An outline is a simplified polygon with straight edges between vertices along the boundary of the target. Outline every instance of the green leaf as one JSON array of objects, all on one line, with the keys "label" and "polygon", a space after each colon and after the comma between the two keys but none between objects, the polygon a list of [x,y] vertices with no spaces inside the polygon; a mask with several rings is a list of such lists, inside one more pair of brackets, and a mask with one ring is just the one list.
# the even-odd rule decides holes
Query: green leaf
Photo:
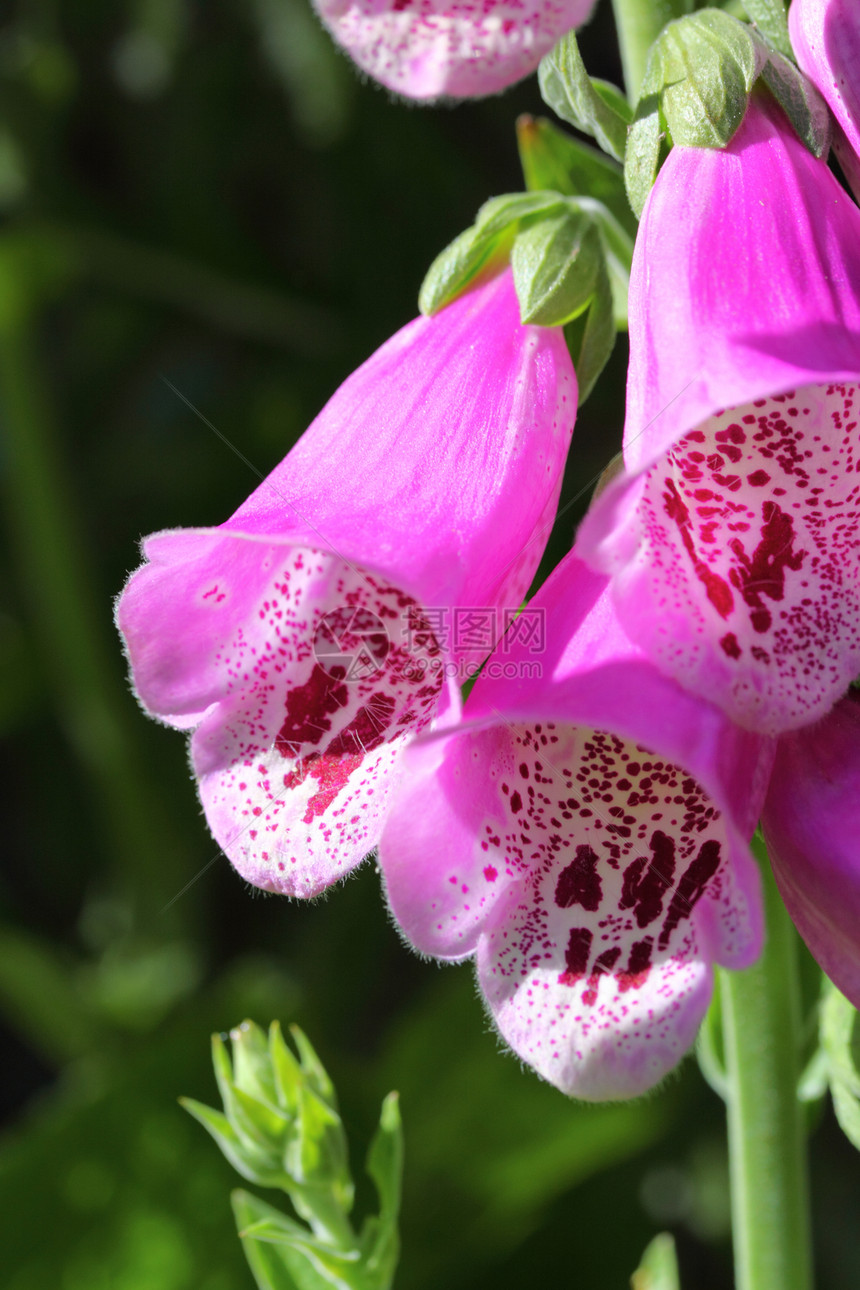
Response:
[{"label": "green leaf", "polygon": [[818,158],[825,158],[829,150],[832,135],[830,114],[825,102],[811,82],[801,73],[795,65],[780,53],[767,47],[760,37],[753,33],[765,60],[761,75],[763,80],[779,103],[798,136],[812,154]]},{"label": "green leaf", "polygon": [[522,323],[549,326],[563,325],[576,317],[586,308],[594,293],[598,262],[602,260],[602,246],[592,221],[579,210],[569,209],[557,216],[541,220],[519,233],[513,245],[511,261]]},{"label": "green leaf", "polygon": [[669,145],[659,109],[659,95],[652,94],[640,100],[633,123],[630,128],[624,171],[625,188],[631,206],[637,218],[641,217],[647,198],[656,179],[662,154]]},{"label": "green leaf", "polygon": [[283,1185],[284,1175],[276,1155],[256,1149],[241,1138],[226,1116],[222,1112],[189,1098],[181,1098],[180,1103],[211,1135],[228,1161],[245,1179],[258,1185],[274,1187]]},{"label": "green leaf", "polygon": [[259,1101],[264,1101],[272,1105],[276,1104],[277,1096],[271,1058],[266,1033],[252,1021],[245,1020],[230,1032],[233,1061],[233,1081],[236,1087]]},{"label": "green leaf", "polygon": [[748,26],[720,10],[705,9],[667,25],[655,45],[643,85],[644,94],[661,93],[661,108],[674,143],[694,147],[725,147],[743,121],[750,93],[765,59]]},{"label": "green leaf", "polygon": [[628,303],[629,283],[634,247],[634,239],[601,202],[582,197],[577,203],[580,209],[592,217],[600,237],[612,295],[614,323],[617,329],[626,329],[628,321]]},{"label": "green leaf", "polygon": [[367,1290],[368,1283],[363,1270],[358,1249],[336,1250],[310,1234],[297,1223],[248,1193],[238,1192],[233,1197],[234,1210],[240,1235],[246,1247],[257,1247],[256,1252],[262,1256],[261,1247],[269,1247],[278,1253],[301,1290]]},{"label": "green leaf", "polygon": [[531,215],[561,207],[561,198],[557,193],[540,192],[505,195],[492,199],[481,207],[474,225],[458,236],[434,261],[427,273],[419,294],[419,308],[425,316],[437,312],[459,295],[483,273],[501,266],[508,257],[521,220]]},{"label": "green leaf", "polygon": [[567,196],[587,196],[601,202],[631,238],[635,237],[637,225],[625,192],[623,171],[616,163],[595,149],[577,140],[546,119],[522,115],[517,122],[517,137],[521,163],[527,188],[531,190],[551,190]]},{"label": "green leaf", "polygon": [[604,262],[599,260],[594,294],[589,308],[565,328],[565,337],[576,371],[579,395],[578,402],[580,407],[590,394],[614,347],[616,332],[613,316],[612,292]]},{"label": "green leaf", "polygon": [[631,1279],[632,1290],[680,1290],[680,1284],[674,1240],[670,1234],[662,1233],[653,1239],[646,1249],[639,1267]]},{"label": "green leaf", "polygon": [[403,1169],[403,1140],[398,1093],[390,1093],[383,1102],[379,1125],[368,1151],[366,1170],[376,1186],[380,1201],[380,1216],[367,1218],[362,1230],[360,1245],[368,1276],[377,1290],[388,1290],[393,1281],[400,1252],[398,1225]]},{"label": "green leaf", "polygon": [[700,1069],[706,1081],[724,1102],[728,1100],[729,1088],[726,1070],[723,1037],[723,1023],[720,988],[718,981],[698,1036],[696,1053]]},{"label": "green leaf", "polygon": [[744,0],[744,8],[750,18],[773,47],[783,55],[789,58],[793,58],[789,35],[786,8],[784,0]]},{"label": "green leaf", "polygon": [[332,1107],[337,1108],[337,1099],[333,1083],[309,1040],[297,1025],[292,1025],[289,1030],[298,1050],[302,1070],[309,1085],[314,1088],[320,1097]]},{"label": "green leaf", "polygon": [[278,1021],[273,1021],[270,1026],[269,1037],[269,1050],[278,1104],[293,1115],[297,1114],[299,1105],[299,1090],[304,1076],[300,1065],[285,1041]]},{"label": "green leaf", "polygon": [[620,91],[602,82],[594,82],[587,74],[573,32],[568,32],[539,63],[538,76],[541,96],[559,117],[596,139],[602,149],[619,161],[623,161],[631,112]]},{"label": "green leaf", "polygon": [[860,1148],[860,1016],[855,1008],[832,984],[824,997],[821,1018],[821,1042],[827,1057],[830,1085],[835,1113],[843,1131],[855,1147]]}]

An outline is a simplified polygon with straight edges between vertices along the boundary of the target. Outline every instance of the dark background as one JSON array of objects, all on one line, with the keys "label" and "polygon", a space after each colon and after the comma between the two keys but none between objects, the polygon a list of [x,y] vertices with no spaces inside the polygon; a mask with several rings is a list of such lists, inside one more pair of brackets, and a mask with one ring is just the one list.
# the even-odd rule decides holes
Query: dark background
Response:
[{"label": "dark background", "polygon": [[[665,1226],[676,1233],[687,1288],[723,1290],[731,1284],[723,1110],[690,1060],[659,1094],[636,1103],[594,1108],[572,1104],[497,1049],[467,966],[441,970],[410,955],[386,918],[372,861],[327,899],[305,906],[250,891],[217,853],[198,810],[181,736],[145,721],[129,693],[110,610],[146,531],[224,520],[257,481],[212,426],[263,473],[278,461],[347,373],[412,315],[424,270],[487,197],[522,187],[512,126],[519,111],[542,112],[534,77],[504,97],[456,108],[416,109],[365,83],[332,47],[304,0],[19,0],[0,26],[0,459],[6,540],[0,566],[0,721],[4,750],[0,912],[0,1253],[6,1290],[240,1290],[250,1286],[227,1198],[236,1179],[206,1136],[175,1103],[181,1093],[214,1101],[207,1037],[243,1019],[299,1021],[321,1052],[340,1092],[357,1172],[383,1093],[400,1088],[408,1142],[400,1290],[529,1286],[624,1287],[649,1237]],[[860,1164],[825,1112],[813,1139],[818,1245],[824,1290],[859,1285]],[[572,500],[620,446],[625,350],[620,341],[602,382],[580,416],[564,496]],[[582,38],[589,69],[618,82],[608,5]],[[560,520],[544,570],[567,548],[583,499]]]}]

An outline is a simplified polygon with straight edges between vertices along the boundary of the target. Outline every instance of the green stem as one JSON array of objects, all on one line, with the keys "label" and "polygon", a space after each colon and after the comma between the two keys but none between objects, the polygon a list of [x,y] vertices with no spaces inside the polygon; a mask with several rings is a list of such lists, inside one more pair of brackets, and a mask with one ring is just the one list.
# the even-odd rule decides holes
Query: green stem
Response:
[{"label": "green stem", "polygon": [[774,883],[764,847],[757,839],[754,845],[761,863],[766,921],[765,949],[757,964],[744,972],[720,972],[728,1094],[728,1116],[736,1290],[812,1290],[812,1265],[803,1117],[797,1091],[800,1068],[800,1011],[796,935]]},{"label": "green stem", "polygon": [[649,50],[655,39],[667,23],[691,11],[696,7],[695,0],[612,0],[627,94],[632,102],[636,101],[645,72]]}]

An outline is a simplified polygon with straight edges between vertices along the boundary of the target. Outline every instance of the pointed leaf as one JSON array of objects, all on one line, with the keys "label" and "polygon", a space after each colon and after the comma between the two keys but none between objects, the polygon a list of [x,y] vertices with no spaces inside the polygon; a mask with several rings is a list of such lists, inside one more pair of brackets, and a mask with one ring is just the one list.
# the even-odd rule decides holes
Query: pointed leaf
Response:
[{"label": "pointed leaf", "polygon": [[183,1098],[179,1102],[211,1135],[230,1164],[247,1180],[261,1186],[281,1186],[284,1175],[277,1161],[267,1153],[259,1151],[242,1139],[224,1114],[193,1099]]},{"label": "pointed leaf", "polygon": [[245,1248],[254,1247],[259,1258],[265,1258],[264,1247],[277,1252],[301,1290],[368,1290],[358,1249],[343,1251],[333,1249],[324,1242],[315,1239],[289,1218],[248,1193],[236,1192],[233,1198],[235,1216]]},{"label": "pointed leaf", "polygon": [[366,1170],[376,1186],[380,1200],[380,1216],[366,1219],[361,1236],[361,1248],[368,1276],[376,1290],[387,1290],[393,1281],[399,1257],[400,1245],[397,1219],[399,1215],[403,1164],[403,1143],[398,1094],[391,1092],[383,1102],[379,1125],[368,1151]]},{"label": "pointed leaf", "polygon": [[725,147],[743,121],[750,92],[763,64],[764,58],[748,27],[727,14],[715,9],[706,9],[667,25],[655,46],[661,73],[661,107],[674,143],[694,147]]},{"label": "pointed leaf", "polygon": [[615,342],[616,332],[613,317],[612,293],[605,266],[600,259],[593,298],[589,307],[579,318],[565,327],[565,337],[576,369],[579,392],[579,406],[587,399],[611,354]]},{"label": "pointed leaf", "polygon": [[419,308],[425,316],[437,312],[454,299],[483,273],[492,271],[507,259],[521,219],[545,210],[552,210],[560,205],[560,195],[546,192],[511,194],[491,199],[481,207],[474,225],[461,234],[437,256],[427,273],[419,294]]},{"label": "pointed leaf", "polygon": [[659,96],[655,93],[640,99],[634,121],[630,128],[624,170],[625,186],[629,202],[637,218],[641,217],[647,198],[656,179],[664,146],[667,142],[659,108]]},{"label": "pointed leaf", "polygon": [[526,185],[529,190],[551,190],[567,196],[587,196],[603,204],[630,237],[635,237],[636,223],[625,192],[623,172],[617,163],[558,128],[547,119],[521,115],[517,122],[517,139]]},{"label": "pointed leaf", "polygon": [[543,219],[518,234],[513,246],[511,261],[522,323],[549,326],[562,325],[576,317],[586,308],[594,292],[598,261],[602,261],[602,247],[592,221],[580,211],[569,209],[556,217]]},{"label": "pointed leaf", "polygon": [[284,1039],[279,1022],[272,1021],[269,1033],[269,1049],[278,1104],[293,1115],[297,1114],[299,1103],[299,1090],[303,1077],[301,1067]]},{"label": "pointed leaf", "polygon": [[785,0],[744,0],[744,8],[748,16],[775,49],[781,54],[789,58],[793,57],[789,35]]},{"label": "pointed leaf", "polygon": [[798,69],[793,62],[768,47],[753,33],[765,55],[762,78],[779,103],[799,137],[813,155],[819,158],[825,158],[830,148],[832,132],[830,115],[826,103],[813,85]]},{"label": "pointed leaf", "polygon": [[602,148],[618,161],[623,161],[630,117],[629,107],[622,114],[620,92],[602,82],[597,87],[588,76],[573,32],[569,32],[556,45],[551,52],[542,59],[538,69],[539,86],[543,99],[562,119],[595,138]]},{"label": "pointed leaf", "polygon": [[233,1060],[233,1083],[258,1101],[276,1102],[276,1093],[266,1033],[252,1021],[245,1020],[230,1032]]},{"label": "pointed leaf", "polygon": [[334,1085],[312,1045],[302,1030],[296,1025],[291,1025],[290,1032],[298,1051],[302,1069],[310,1085],[325,1102],[336,1109],[337,1101]]},{"label": "pointed leaf", "polygon": [[680,1290],[680,1284],[674,1240],[670,1234],[664,1233],[654,1238],[645,1250],[640,1266],[631,1278],[632,1290]]}]

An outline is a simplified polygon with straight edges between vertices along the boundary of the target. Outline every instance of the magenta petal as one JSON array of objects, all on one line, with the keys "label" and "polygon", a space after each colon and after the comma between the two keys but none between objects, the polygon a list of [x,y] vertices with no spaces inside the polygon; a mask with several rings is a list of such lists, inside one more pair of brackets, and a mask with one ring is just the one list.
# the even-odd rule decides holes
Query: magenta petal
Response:
[{"label": "magenta petal", "polygon": [[860,695],[853,691],[818,724],[780,738],[762,821],[764,833],[778,887],[791,916],[813,955],[837,987],[860,1008]]},{"label": "magenta petal", "polygon": [[414,99],[431,100],[444,96],[460,98],[490,95],[530,74],[563,34],[587,20],[596,0],[530,0],[524,5],[514,0],[462,0],[455,4],[448,0],[315,0],[320,16],[335,39],[365,72],[393,91]]},{"label": "magenta petal", "polygon": [[196,728],[191,756],[213,834],[240,873],[259,886],[293,895],[310,896],[347,872],[376,845],[406,740],[429,722],[446,698],[442,681],[479,664],[528,588],[554,514],[576,406],[576,381],[561,331],[521,326],[510,272],[465,295],[433,319],[419,319],[398,333],[341,387],[293,451],[220,528],[155,534],[143,546],[148,562],[133,575],[116,608],[138,694],[149,712],[176,726]]},{"label": "magenta petal", "polygon": [[761,933],[757,872],[747,847],[764,795],[773,752],[771,742],[738,729],[719,712],[659,673],[620,630],[605,579],[589,573],[574,555],[564,562],[529,608],[546,614],[547,648],[536,656],[527,645],[512,649],[495,677],[490,664],[467,702],[462,721],[409,747],[406,768],[379,849],[392,911],[410,941],[421,951],[449,959],[476,952],[481,985],[502,1034],[518,1054],[564,1091],[592,1100],[638,1094],[657,1082],[689,1048],[709,999],[713,962],[743,967],[757,955]]},{"label": "magenta petal", "polygon": [[834,147],[855,195],[860,195],[860,68],[860,9],[854,0],[793,0],[789,13],[789,31],[799,66],[814,83],[828,104],[837,122]]},{"label": "magenta petal", "polygon": [[618,608],[626,628],[658,665],[749,728],[772,734],[822,716],[860,669],[860,534],[857,475],[857,386],[860,372],[860,214],[824,165],[809,154],[776,111],[753,100],[742,128],[726,150],[673,149],[647,204],[637,240],[631,282],[629,402],[625,438],[626,474],[600,497],[578,534],[585,559],[613,575]]}]

